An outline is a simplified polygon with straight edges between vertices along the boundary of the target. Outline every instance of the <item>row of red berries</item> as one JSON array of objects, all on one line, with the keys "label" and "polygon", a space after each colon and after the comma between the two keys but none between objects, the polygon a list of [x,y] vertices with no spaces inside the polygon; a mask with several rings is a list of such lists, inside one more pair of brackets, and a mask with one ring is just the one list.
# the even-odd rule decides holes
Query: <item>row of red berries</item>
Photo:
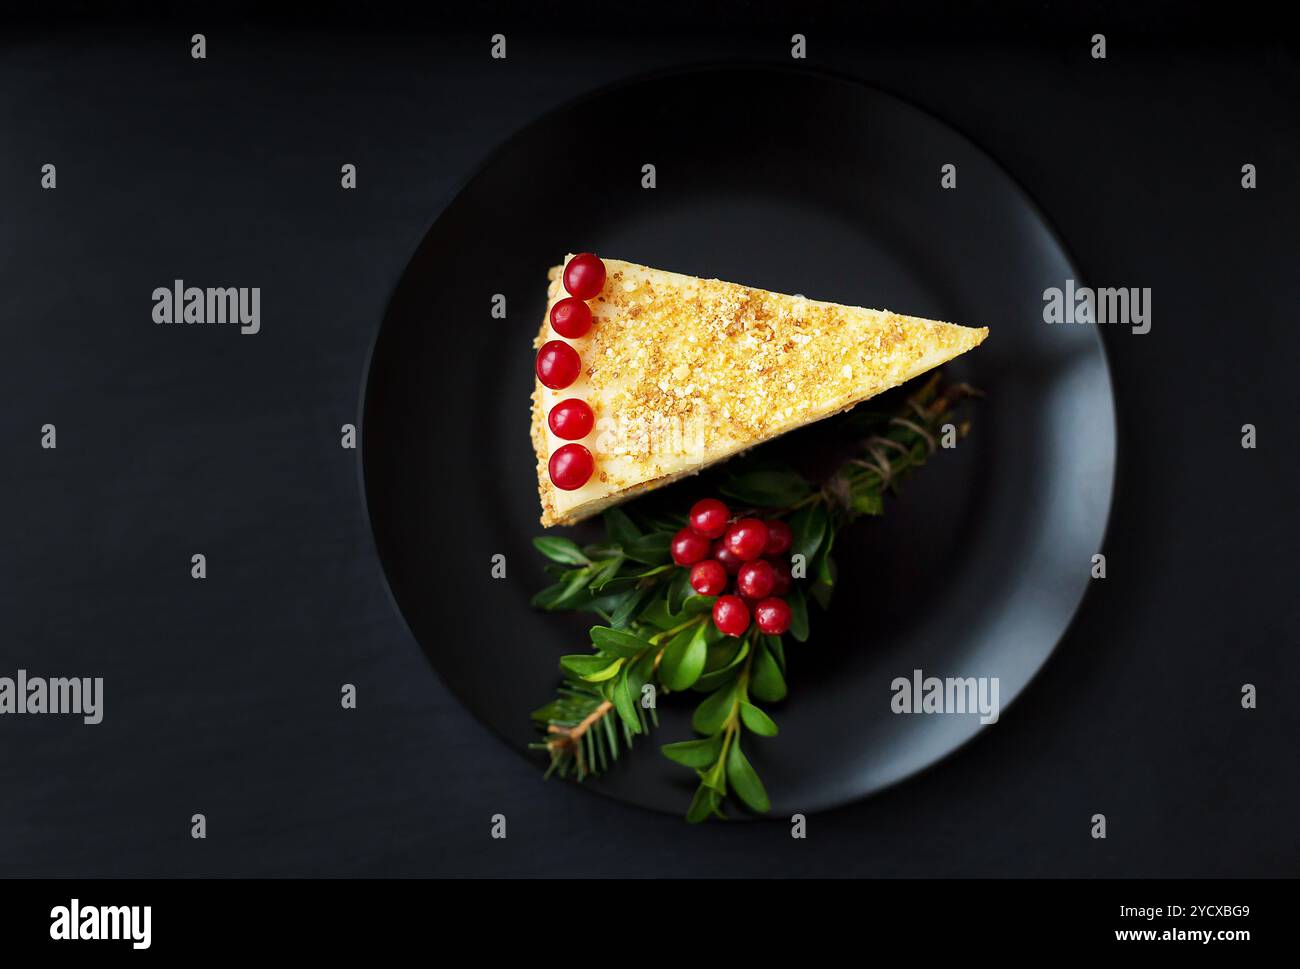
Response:
[{"label": "row of red berries", "polygon": [[[592,253],[582,253],[570,259],[563,272],[563,284],[570,295],[556,302],[550,313],[551,328],[567,339],[580,339],[591,329],[593,317],[591,310],[585,301],[598,295],[605,283],[606,271],[603,262]],[[582,364],[578,353],[571,345],[560,340],[550,340],[541,347],[535,360],[535,372],[540,382],[549,389],[560,390],[572,385],[580,375]],[[594,472],[594,460],[588,448],[576,443],[561,445],[550,457],[548,468],[552,484],[563,490],[575,490],[585,484]],[[590,433],[594,425],[594,415],[590,406],[581,398],[567,398],[554,405],[548,416],[548,424],[552,432],[562,440],[576,442]]]},{"label": "row of red berries", "polygon": [[[784,598],[791,586],[791,569],[785,555],[791,547],[792,531],[783,521],[742,518],[732,522],[729,508],[719,499],[707,498],[697,502],[691,509],[687,526],[676,533],[671,542],[671,556],[677,565],[690,568],[690,586],[700,595],[718,596],[713,611],[714,623],[722,633],[733,636],[744,635],[753,620],[761,632],[774,635],[784,633],[790,626],[791,610]],[[733,576],[735,580],[735,593],[724,595]]]}]

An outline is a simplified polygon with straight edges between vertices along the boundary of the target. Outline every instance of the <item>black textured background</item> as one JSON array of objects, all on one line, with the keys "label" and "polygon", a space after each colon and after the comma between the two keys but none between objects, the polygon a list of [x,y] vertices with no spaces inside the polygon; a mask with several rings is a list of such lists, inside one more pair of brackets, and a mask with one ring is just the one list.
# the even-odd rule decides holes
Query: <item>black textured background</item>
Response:
[{"label": "black textured background", "polygon": [[[236,8],[67,25],[15,21],[0,34],[0,375],[0,673],[105,676],[105,722],[93,728],[64,717],[0,718],[0,875],[1293,875],[1300,871],[1297,682],[1294,366],[1300,345],[1292,315],[1297,253],[1300,64],[1286,34],[1252,18],[1165,5],[1143,18],[1118,5],[915,8],[896,14],[863,9],[851,26],[812,3],[798,24],[757,4],[732,4],[724,16],[660,19],[646,6],[615,17],[593,4],[522,14],[492,3],[417,22],[355,21],[343,4],[263,24]],[[807,841],[793,841],[781,823],[693,828],[552,782],[463,711],[438,680],[390,602],[369,533],[355,453],[338,448],[339,424],[356,421],[366,356],[390,293],[418,239],[475,165],[513,131],[549,108],[606,82],[665,67],[735,60],[787,62],[792,31],[808,34],[809,64],[851,73],[930,110],[996,157],[1040,203],[1091,282],[1153,288],[1153,332],[1107,331],[1122,443],[1108,570],[1048,668],[993,730],[934,771],[870,801],[812,818]],[[150,291],[178,277],[200,284],[262,287],[263,333],[152,325]],[[508,33],[509,59],[490,60],[488,36]],[[342,682],[358,684],[359,709],[338,708]],[[339,190],[342,163],[358,164],[359,189]],[[1108,34],[1108,60],[1088,57],[1092,32]],[[1240,709],[1241,683],[1259,686],[1259,710]],[[189,579],[189,556],[207,554],[209,579]],[[208,59],[189,58],[191,32],[207,33]],[[1242,423],[1259,425],[1259,449],[1239,448]],[[489,817],[508,814],[510,838],[490,839]],[[1088,837],[1092,813],[1108,815],[1108,840]],[[1239,188],[1242,163],[1258,165],[1259,189]],[[40,190],[40,166],[58,165],[58,190]],[[208,815],[207,841],[189,838],[192,813]],[[58,450],[41,450],[39,427],[57,424]]]}]

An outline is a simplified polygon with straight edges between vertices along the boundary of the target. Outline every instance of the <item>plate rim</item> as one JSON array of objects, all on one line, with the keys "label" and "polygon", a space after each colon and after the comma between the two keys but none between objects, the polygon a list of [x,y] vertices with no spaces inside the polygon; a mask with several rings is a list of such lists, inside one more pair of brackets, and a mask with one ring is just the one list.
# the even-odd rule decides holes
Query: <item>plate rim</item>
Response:
[{"label": "plate rim", "polygon": [[[367,484],[368,449],[367,418],[372,400],[375,356],[395,300],[411,270],[412,259],[449,208],[509,147],[562,113],[628,88],[684,76],[729,73],[779,74],[823,80],[864,89],[915,111],[949,131],[979,153],[1004,177],[1054,243],[1079,285],[1088,285],[1075,254],[1035,196],[1005,164],[967,131],[907,95],[845,71],[822,66],[805,66],[751,59],[702,60],[661,67],[617,78],[555,103],[492,145],[456,182],[433,214],[424,222],[400,272],[389,291],[379,320],[374,324],[362,365],[356,408],[357,427],[362,433],[355,468],[359,496],[364,510],[372,556],[378,564],[383,589],[397,619],[442,685],[469,718],[531,765],[535,760],[529,748],[518,749],[514,740],[475,712],[455,686],[445,678],[425,649],[397,599],[390,576],[390,563],[381,548]],[[1098,350],[1106,389],[1111,405],[1108,432],[1110,442],[1105,501],[1097,550],[1101,553],[1107,546],[1114,517],[1115,488],[1122,456],[1117,397],[1108,347],[1099,326],[1088,329]],[[980,723],[969,735],[936,758],[863,793],[828,798],[808,809],[808,813],[827,813],[883,795],[927,775],[986,735],[991,724]],[[1042,674],[1078,622],[1081,611],[1092,594],[1091,581],[1082,587],[1057,637],[1000,712],[1013,708]],[[622,796],[594,784],[581,786],[607,801],[662,816],[673,812]],[[775,822],[779,818],[743,812],[733,818]]]}]

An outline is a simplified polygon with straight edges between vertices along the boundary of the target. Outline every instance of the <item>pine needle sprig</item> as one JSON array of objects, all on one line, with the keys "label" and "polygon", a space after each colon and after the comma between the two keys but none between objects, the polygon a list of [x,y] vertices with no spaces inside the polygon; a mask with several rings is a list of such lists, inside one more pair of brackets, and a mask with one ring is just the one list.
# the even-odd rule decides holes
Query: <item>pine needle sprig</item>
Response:
[{"label": "pine needle sprig", "polygon": [[[551,759],[545,776],[557,773],[562,777],[573,775],[580,782],[588,776],[601,774],[617,761],[622,751],[631,747],[635,733],[618,718],[612,701],[608,700],[597,686],[580,680],[566,679],[552,702],[534,713],[534,719],[545,726],[545,739],[530,745],[530,749],[546,750]],[[640,732],[645,733],[659,725],[655,709],[638,708]]]}]

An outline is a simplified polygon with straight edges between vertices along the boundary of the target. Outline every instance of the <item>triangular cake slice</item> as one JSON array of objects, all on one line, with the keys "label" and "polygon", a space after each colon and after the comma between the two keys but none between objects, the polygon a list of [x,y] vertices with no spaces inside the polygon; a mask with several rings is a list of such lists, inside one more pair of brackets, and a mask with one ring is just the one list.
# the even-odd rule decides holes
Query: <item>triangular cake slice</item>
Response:
[{"label": "triangular cake slice", "polygon": [[[581,368],[575,381],[557,390],[537,380],[533,396],[532,437],[536,453],[543,526],[571,524],[792,430],[847,409],[942,364],[982,343],[988,330],[780,294],[713,279],[703,279],[604,258],[605,282],[587,301],[594,322],[586,335],[566,340],[552,329],[551,310],[566,294],[563,276],[573,256],[549,271],[548,309],[534,346],[561,339],[578,352]],[[566,491],[553,484],[549,464],[556,449],[577,442],[591,452],[594,467],[586,483]],[[596,423],[590,433],[573,443],[553,434],[548,418],[556,403],[576,398],[589,404]]]}]

